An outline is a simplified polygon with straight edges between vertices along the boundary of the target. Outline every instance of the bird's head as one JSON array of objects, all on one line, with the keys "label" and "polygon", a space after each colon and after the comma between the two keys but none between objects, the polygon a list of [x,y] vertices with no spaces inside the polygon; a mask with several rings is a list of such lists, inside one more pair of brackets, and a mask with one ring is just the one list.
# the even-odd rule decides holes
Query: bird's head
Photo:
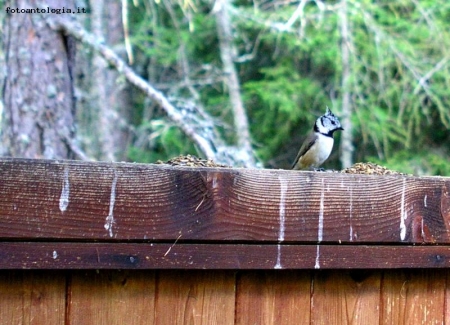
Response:
[{"label": "bird's head", "polygon": [[318,118],[315,123],[314,127],[314,131],[317,132],[321,133],[328,136],[333,136],[333,132],[339,130],[344,130],[341,125],[339,120],[331,111],[327,106],[327,108],[326,113]]}]

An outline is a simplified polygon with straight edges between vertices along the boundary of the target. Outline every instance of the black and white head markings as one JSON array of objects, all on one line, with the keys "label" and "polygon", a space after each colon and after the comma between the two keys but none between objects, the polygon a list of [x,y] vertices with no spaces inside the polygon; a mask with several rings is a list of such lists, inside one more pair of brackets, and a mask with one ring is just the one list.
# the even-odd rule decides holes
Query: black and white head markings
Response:
[{"label": "black and white head markings", "polygon": [[314,131],[332,137],[334,132],[337,130],[343,130],[343,129],[338,118],[334,115],[328,107],[327,108],[325,115],[320,116],[316,121],[314,127]]},{"label": "black and white head markings", "polygon": [[327,106],[326,113],[318,118],[314,125],[313,131],[306,139],[300,149],[292,167],[295,170],[313,169],[319,167],[329,156],[332,150],[334,142],[333,133],[338,130],[343,130],[339,120],[331,111]]}]

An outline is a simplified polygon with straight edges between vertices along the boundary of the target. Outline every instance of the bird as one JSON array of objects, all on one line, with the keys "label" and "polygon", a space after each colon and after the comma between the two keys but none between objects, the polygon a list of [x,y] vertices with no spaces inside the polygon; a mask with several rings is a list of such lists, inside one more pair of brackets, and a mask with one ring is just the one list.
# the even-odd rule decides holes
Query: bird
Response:
[{"label": "bird", "polygon": [[333,133],[338,130],[344,130],[340,123],[339,119],[334,115],[327,106],[325,114],[321,116],[316,120],[312,131],[303,143],[292,166],[292,170],[315,170],[324,163],[329,156],[332,150],[334,142]]}]

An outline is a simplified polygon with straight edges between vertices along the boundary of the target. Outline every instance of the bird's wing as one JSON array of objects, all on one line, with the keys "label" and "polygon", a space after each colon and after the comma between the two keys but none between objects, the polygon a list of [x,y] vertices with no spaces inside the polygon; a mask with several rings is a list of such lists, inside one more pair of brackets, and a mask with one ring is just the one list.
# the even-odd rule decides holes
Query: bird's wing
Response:
[{"label": "bird's wing", "polygon": [[298,161],[300,158],[302,156],[309,150],[316,141],[318,137],[317,136],[313,131],[312,134],[311,132],[303,143],[293,164],[292,165],[292,169],[295,167],[298,162]]}]

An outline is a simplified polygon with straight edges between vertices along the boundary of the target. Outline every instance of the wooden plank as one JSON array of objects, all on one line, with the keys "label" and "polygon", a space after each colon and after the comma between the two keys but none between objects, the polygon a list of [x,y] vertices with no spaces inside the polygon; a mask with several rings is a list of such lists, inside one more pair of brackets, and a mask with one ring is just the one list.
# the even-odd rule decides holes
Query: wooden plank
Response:
[{"label": "wooden plank", "polygon": [[0,159],[0,239],[79,240],[93,241],[150,240],[173,241],[178,238],[185,241],[239,241],[278,242],[369,243],[450,243],[450,177],[407,177],[395,175],[377,176],[274,170],[195,168],[181,168],[157,165],[12,159]]},{"label": "wooden plank", "polygon": [[445,305],[444,316],[444,324],[450,324],[450,273],[449,271],[445,271],[446,277],[445,296]]},{"label": "wooden plank", "polygon": [[155,311],[155,324],[205,324],[230,325],[234,324],[235,300],[235,277],[234,272],[214,271],[205,272],[203,271],[160,271],[158,276],[157,293],[157,297]]},{"label": "wooden plank", "polygon": [[311,274],[307,271],[283,271],[279,272],[267,271],[253,271],[251,272],[243,272],[238,274],[236,313],[236,324],[310,324]]},{"label": "wooden plank", "polygon": [[69,299],[68,306],[68,324],[118,325],[127,324],[133,325],[154,324],[155,288],[155,273],[147,271],[102,271],[98,272],[92,271],[83,272],[79,272],[73,273],[68,294]]},{"label": "wooden plank", "polygon": [[312,299],[311,297],[311,324],[379,324],[380,314],[380,292],[381,272],[352,271],[354,273],[337,271],[314,272]]},{"label": "wooden plank", "polygon": [[401,271],[386,271],[382,283],[382,295],[381,324],[443,324],[446,317],[446,310],[445,295],[448,271],[438,270],[403,270]]},{"label": "wooden plank", "polygon": [[10,243],[0,243],[0,269],[337,269],[372,268],[376,269],[403,268],[450,268],[450,246],[388,246],[314,245],[260,245],[230,244],[195,244],[113,243],[46,243],[22,242]]},{"label": "wooden plank", "polygon": [[29,325],[54,324],[65,324],[65,297],[66,279],[65,274],[58,272],[49,272],[1,271],[0,274],[0,324],[25,324]]}]

